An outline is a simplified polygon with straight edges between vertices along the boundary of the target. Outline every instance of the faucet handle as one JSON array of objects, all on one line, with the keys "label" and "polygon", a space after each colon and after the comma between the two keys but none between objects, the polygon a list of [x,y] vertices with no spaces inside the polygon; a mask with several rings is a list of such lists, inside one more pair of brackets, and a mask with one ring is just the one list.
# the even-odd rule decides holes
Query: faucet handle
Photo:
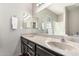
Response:
[{"label": "faucet handle", "polygon": [[62,42],[66,42],[65,41],[64,37],[63,39],[61,39]]}]

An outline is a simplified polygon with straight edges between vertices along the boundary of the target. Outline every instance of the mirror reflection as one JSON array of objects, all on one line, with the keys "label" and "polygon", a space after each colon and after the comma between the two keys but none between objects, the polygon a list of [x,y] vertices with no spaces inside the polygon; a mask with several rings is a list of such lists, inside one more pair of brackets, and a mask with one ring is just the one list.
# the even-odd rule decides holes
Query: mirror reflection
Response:
[{"label": "mirror reflection", "polygon": [[71,3],[67,4],[69,3],[54,3],[56,4],[52,4],[39,11],[38,10],[37,8],[35,13],[34,11],[32,16],[27,16],[24,21],[23,24],[23,28],[25,29],[32,28],[30,29],[35,29],[34,32],[35,33],[45,33],[49,35],[71,35],[69,36],[73,35],[74,36],[79,35],[79,28],[78,27],[79,23],[77,22],[79,22],[78,17],[79,19],[79,7],[74,4],[69,4]]}]

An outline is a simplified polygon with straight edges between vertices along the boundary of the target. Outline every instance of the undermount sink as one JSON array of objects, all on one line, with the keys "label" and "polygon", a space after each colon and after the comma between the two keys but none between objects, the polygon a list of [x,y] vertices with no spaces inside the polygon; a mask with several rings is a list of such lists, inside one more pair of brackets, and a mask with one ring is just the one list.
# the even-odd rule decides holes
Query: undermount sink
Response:
[{"label": "undermount sink", "polygon": [[75,47],[64,43],[65,42],[55,42],[51,41],[53,42],[47,42],[47,45],[52,48],[55,48],[53,47],[60,49],[64,51],[72,51],[76,49]]},{"label": "undermount sink", "polygon": [[76,43],[79,43],[79,38],[75,39],[70,39],[68,40]]}]

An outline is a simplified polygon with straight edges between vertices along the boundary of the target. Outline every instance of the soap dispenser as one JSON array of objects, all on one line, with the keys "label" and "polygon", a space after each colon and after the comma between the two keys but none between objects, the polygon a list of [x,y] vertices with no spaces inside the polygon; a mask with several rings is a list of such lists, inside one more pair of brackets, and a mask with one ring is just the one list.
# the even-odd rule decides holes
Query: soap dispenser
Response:
[{"label": "soap dispenser", "polygon": [[18,25],[17,27],[18,23],[18,18],[16,16],[12,16],[11,19],[12,29],[15,29],[13,30],[17,29]]}]

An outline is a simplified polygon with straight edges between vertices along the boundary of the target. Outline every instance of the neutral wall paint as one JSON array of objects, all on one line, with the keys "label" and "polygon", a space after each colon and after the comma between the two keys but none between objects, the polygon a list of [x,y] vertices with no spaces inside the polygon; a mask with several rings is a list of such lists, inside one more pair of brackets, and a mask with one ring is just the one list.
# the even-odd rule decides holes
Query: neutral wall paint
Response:
[{"label": "neutral wall paint", "polygon": [[71,9],[73,10],[69,10],[67,17],[68,15],[68,21],[69,25],[68,26],[70,27],[67,28],[69,32],[68,34],[70,35],[75,34],[77,33],[75,32],[79,32],[79,26],[78,28],[79,24],[79,7],[75,8]]},{"label": "neutral wall paint", "polygon": [[[19,55],[21,53],[20,48],[20,37],[22,30],[20,30],[20,24],[21,26],[20,22],[21,23],[20,21],[22,20],[22,14],[25,10],[26,11],[31,14],[32,13],[31,9],[31,7],[32,9],[31,4],[23,4],[25,3],[21,4],[20,3],[18,4],[13,4],[15,3],[9,4],[7,3],[3,4],[5,3],[1,4],[0,5],[0,55],[4,55],[2,56],[6,55],[4,56],[13,55]],[[18,23],[19,21],[18,25],[19,25],[17,30],[12,30],[11,27],[11,22],[10,24],[11,20],[12,19],[10,19],[12,15],[16,15],[18,18]]]},{"label": "neutral wall paint", "polygon": [[65,18],[65,22],[66,34],[69,35],[70,34],[69,27],[70,27],[69,24],[69,11],[66,7],[65,14],[66,14]]}]

